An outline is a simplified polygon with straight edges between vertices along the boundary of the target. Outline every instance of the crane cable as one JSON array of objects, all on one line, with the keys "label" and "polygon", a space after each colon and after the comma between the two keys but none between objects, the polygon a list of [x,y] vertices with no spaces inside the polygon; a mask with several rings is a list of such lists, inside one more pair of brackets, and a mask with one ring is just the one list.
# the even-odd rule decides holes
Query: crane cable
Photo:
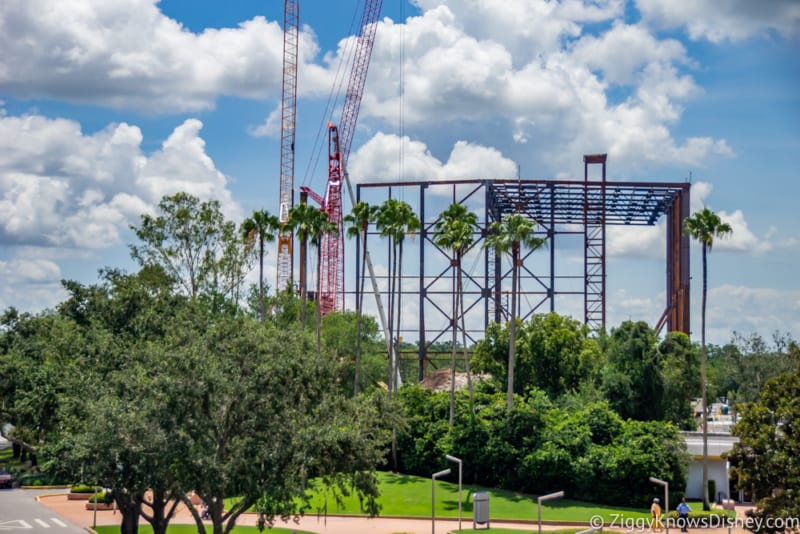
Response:
[{"label": "crane cable", "polygon": [[345,84],[352,66],[357,39],[356,23],[360,20],[358,4],[357,0],[347,35],[356,37],[347,39],[340,58],[323,113],[323,119],[319,124],[303,178],[302,185],[307,186],[311,182],[319,167],[320,160],[324,147],[328,129],[327,124],[333,120],[333,114],[342,99]]}]

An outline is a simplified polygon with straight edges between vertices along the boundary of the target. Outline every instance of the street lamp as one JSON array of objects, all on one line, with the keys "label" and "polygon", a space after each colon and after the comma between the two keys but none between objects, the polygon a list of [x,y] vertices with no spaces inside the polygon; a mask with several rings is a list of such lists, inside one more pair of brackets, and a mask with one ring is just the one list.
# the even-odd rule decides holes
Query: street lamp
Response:
[{"label": "street lamp", "polygon": [[433,474],[432,477],[432,534],[435,534],[435,479],[446,476],[452,472],[449,468]]},{"label": "street lamp", "polygon": [[459,531],[462,527],[461,520],[462,522],[462,460],[451,455],[446,455],[447,460],[458,464],[458,492],[459,510],[458,514],[459,522]]},{"label": "street lamp", "polygon": [[668,489],[669,487],[668,482],[651,476],[648,480],[653,483],[664,487],[664,501],[665,505],[664,509],[665,517],[665,525],[666,533],[664,534],[669,534],[669,524],[668,515],[670,510],[668,497],[669,493]]},{"label": "street lamp", "polygon": [[542,519],[541,508],[542,502],[552,500],[559,499],[564,497],[564,491],[560,491],[553,493],[549,494],[538,497],[538,533],[541,534],[542,530]]}]

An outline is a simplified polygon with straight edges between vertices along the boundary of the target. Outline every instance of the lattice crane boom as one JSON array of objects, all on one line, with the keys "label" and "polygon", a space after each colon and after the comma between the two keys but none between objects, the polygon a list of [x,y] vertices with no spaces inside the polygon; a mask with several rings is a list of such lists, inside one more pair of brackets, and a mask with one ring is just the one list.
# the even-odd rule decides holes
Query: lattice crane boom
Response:
[{"label": "lattice crane boom", "polygon": [[299,27],[299,0],[284,0],[284,39],[283,62],[281,128],[279,218],[282,228],[278,236],[278,247],[276,292],[285,291],[293,281],[293,270],[292,231],[283,228],[289,217],[289,212],[293,204],[296,116]]},{"label": "lattice crane boom", "polygon": [[338,232],[324,236],[322,243],[321,268],[323,274],[320,293],[320,310],[323,315],[331,311],[338,311],[344,309],[344,251],[342,219],[342,182],[345,175],[345,167],[354,135],[356,123],[370,63],[382,0],[365,0],[359,35],[355,47],[352,66],[339,127],[329,122],[329,171],[325,197],[321,203],[322,210],[328,213],[329,220],[337,224]]}]

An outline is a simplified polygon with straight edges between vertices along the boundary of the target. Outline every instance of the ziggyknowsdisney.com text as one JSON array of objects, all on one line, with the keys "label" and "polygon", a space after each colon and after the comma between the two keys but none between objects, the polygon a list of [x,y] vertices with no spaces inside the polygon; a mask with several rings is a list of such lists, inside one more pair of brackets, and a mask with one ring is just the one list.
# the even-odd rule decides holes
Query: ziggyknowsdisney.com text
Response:
[{"label": "ziggyknowsdisney.com text", "polygon": [[701,518],[697,517],[690,517],[684,520],[672,517],[662,520],[658,526],[652,517],[627,517],[622,514],[610,514],[609,519],[599,515],[592,516],[590,520],[590,526],[596,528],[620,528],[628,530],[638,530],[643,531],[666,527],[679,529],[685,520],[686,528],[740,528],[755,531],[760,531],[764,528],[771,530],[783,530],[800,529],[800,518],[796,517],[783,518],[779,517],[752,517],[740,518],[715,515]]}]

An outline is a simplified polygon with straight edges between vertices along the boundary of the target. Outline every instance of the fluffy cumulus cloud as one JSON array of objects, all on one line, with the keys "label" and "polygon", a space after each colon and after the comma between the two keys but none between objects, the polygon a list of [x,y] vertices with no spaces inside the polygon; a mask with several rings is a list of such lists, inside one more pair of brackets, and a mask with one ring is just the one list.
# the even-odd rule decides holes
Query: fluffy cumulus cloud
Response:
[{"label": "fluffy cumulus cloud", "polygon": [[[135,108],[151,113],[209,109],[220,95],[259,98],[280,93],[283,33],[279,24],[259,16],[241,23],[235,28],[207,29],[200,33],[193,33],[161,12],[155,0],[4,0],[0,15],[0,91],[22,98],[44,97],[123,108]],[[301,37],[302,90],[313,92],[329,85],[326,70],[310,61],[319,50],[313,33],[304,30]]]},{"label": "fluffy cumulus cloud", "polygon": [[193,118],[178,126],[157,151],[147,156],[141,151],[142,133],[138,127],[126,124],[112,124],[94,134],[84,135],[78,122],[62,119],[51,119],[36,115],[0,117],[0,244],[16,246],[64,247],[79,249],[108,247],[118,243],[120,230],[137,221],[141,214],[152,210],[162,196],[184,190],[203,199],[218,198],[230,216],[238,216],[238,208],[226,187],[227,180],[206,153],[203,139],[199,135],[203,123]]},{"label": "fluffy cumulus cloud", "polygon": [[[356,181],[368,182],[381,181],[419,180],[424,181],[479,179],[492,178],[507,179],[516,177],[516,164],[502,155],[497,149],[460,141],[455,143],[447,161],[441,161],[432,155],[423,142],[411,140],[407,137],[400,138],[393,134],[377,133],[350,157],[349,171]],[[398,163],[402,143],[403,154],[402,177]]]},{"label": "fluffy cumulus cloud", "polygon": [[692,40],[704,39],[717,43],[727,40],[740,40],[774,31],[788,38],[797,37],[800,33],[800,4],[794,0],[771,0],[763,2],[754,2],[750,0],[730,0],[723,2],[712,0],[694,0],[690,2],[677,2],[670,0],[636,0],[636,5],[647,23],[659,28],[685,28]]},{"label": "fluffy cumulus cloud", "polygon": [[[379,28],[368,90],[363,103],[363,115],[395,124],[401,108],[405,127],[434,130],[447,137],[443,125],[458,125],[480,131],[488,125],[499,132],[495,144],[536,145],[536,152],[553,173],[574,166],[581,156],[603,146],[618,168],[633,170],[650,165],[680,164],[701,165],[710,157],[735,155],[725,140],[700,135],[677,139],[671,129],[680,120],[685,102],[703,93],[689,73],[696,65],[683,45],[675,39],[660,37],[646,25],[624,23],[622,1],[587,2],[566,0],[562,2],[522,1],[497,2],[456,0],[417,0],[422,13],[400,25],[386,19]],[[600,25],[600,31],[585,32],[586,24]],[[397,56],[403,49],[403,63]]]},{"label": "fluffy cumulus cloud", "polygon": [[[0,260],[0,280],[4,280],[0,287],[0,309],[4,310],[13,306],[23,311],[33,311],[54,306],[67,295],[60,283],[62,276],[60,268],[55,261],[42,256],[41,251],[27,249],[8,261]],[[22,300],[19,295],[25,295]]]}]

